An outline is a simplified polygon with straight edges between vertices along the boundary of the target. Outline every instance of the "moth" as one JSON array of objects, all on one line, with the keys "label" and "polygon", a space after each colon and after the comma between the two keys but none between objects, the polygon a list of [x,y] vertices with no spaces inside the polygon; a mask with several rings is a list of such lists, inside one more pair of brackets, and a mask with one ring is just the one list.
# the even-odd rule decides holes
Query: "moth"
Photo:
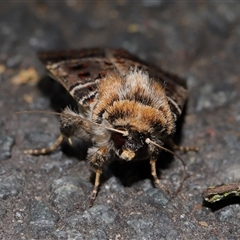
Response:
[{"label": "moth", "polygon": [[52,77],[62,84],[77,102],[79,107],[76,112],[67,107],[60,115],[60,136],[53,145],[47,148],[27,150],[24,153],[36,155],[49,153],[53,151],[66,139],[74,137],[93,142],[88,151],[87,158],[95,174],[95,181],[90,200],[91,207],[98,191],[103,165],[113,160],[115,156],[126,161],[149,159],[151,167],[151,173],[156,186],[164,189],[157,176],[156,169],[156,161],[164,144],[171,145],[174,149],[187,150],[191,148],[178,147],[173,144],[172,137],[176,128],[176,122],[181,114],[188,95],[186,83],[184,79],[145,62],[124,50],[120,49],[84,49],[76,51],[48,51],[39,53],[39,58],[45,65]]},{"label": "moth", "polygon": [[230,197],[240,197],[240,184],[238,183],[233,183],[229,184],[225,184],[208,187],[206,190],[205,189],[202,195],[204,200],[209,203],[214,203]]}]

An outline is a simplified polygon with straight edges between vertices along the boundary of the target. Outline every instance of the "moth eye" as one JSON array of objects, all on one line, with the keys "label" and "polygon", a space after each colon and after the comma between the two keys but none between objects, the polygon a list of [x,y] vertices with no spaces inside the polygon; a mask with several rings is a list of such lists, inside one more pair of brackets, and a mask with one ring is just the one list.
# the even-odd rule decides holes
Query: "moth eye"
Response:
[{"label": "moth eye", "polygon": [[125,144],[126,138],[127,137],[124,137],[121,133],[115,132],[113,132],[112,135],[112,139],[114,143],[115,147],[119,149],[119,148],[123,148],[121,147]]}]

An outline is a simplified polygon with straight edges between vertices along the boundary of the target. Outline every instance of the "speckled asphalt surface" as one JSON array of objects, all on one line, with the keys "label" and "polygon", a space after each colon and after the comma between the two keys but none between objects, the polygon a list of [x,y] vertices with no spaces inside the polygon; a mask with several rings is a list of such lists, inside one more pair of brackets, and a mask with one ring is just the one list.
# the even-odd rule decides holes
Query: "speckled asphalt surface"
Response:
[{"label": "speckled asphalt surface", "polygon": [[[0,156],[0,239],[212,239],[240,239],[240,202],[238,198],[211,207],[203,205],[201,193],[209,185],[231,182],[240,182],[240,135],[239,129],[240,115],[240,67],[240,5],[236,3],[223,3],[191,2],[171,3],[157,1],[105,1],[89,2],[85,1],[37,2],[0,2]],[[93,207],[88,209],[88,201],[92,186],[92,173],[85,159],[87,147],[77,141],[72,149],[66,145],[51,155],[35,157],[24,155],[22,150],[33,147],[43,147],[53,142],[59,133],[57,116],[42,114],[15,114],[19,111],[30,110],[59,110],[67,101],[67,95],[58,84],[46,77],[44,68],[36,57],[36,52],[41,49],[57,49],[91,47],[95,46],[120,47],[182,76],[187,78],[189,90],[189,98],[180,137],[182,145],[197,145],[200,149],[199,153],[190,152],[182,155],[187,165],[187,178],[180,194],[174,199],[152,186],[149,163],[112,164],[106,167],[100,191]],[[158,169],[163,183],[173,191],[178,187],[181,177],[182,167],[178,160],[165,154],[160,157]],[[40,82],[28,81],[24,85],[15,80],[22,70],[35,71],[40,77]]]}]

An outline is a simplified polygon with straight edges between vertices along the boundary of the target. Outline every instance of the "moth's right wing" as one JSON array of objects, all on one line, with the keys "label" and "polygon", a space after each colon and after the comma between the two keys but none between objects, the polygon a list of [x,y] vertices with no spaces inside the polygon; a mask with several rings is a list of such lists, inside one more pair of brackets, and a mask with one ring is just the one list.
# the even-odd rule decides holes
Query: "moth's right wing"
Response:
[{"label": "moth's right wing", "polygon": [[98,81],[106,75],[108,71],[113,71],[115,68],[113,64],[109,61],[106,55],[106,50],[97,48],[95,49],[87,49],[67,51],[48,51],[40,52],[38,55],[41,61],[43,62],[53,78],[60,82],[73,97],[78,103],[84,106],[88,106],[93,101],[97,94],[97,87]]}]

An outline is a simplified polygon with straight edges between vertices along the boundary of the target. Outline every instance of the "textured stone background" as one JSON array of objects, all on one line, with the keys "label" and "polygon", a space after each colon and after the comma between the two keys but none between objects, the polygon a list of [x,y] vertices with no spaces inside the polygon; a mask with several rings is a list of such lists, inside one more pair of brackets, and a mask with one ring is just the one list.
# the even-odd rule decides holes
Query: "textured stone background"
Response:
[{"label": "textured stone background", "polygon": [[[236,199],[208,208],[202,204],[201,192],[209,185],[236,181],[240,182],[240,134],[239,130],[240,114],[240,85],[239,81],[240,69],[240,3],[217,2],[190,2],[168,3],[160,0],[124,1],[72,1],[0,2],[0,9],[0,179],[0,239],[236,239],[240,239],[240,200]],[[91,209],[87,208],[88,198],[92,188],[91,172],[85,158],[86,149],[76,147],[72,149],[66,145],[51,155],[35,157],[23,155],[23,150],[30,147],[43,147],[55,140],[59,133],[57,116],[41,114],[27,114],[17,115],[16,111],[31,110],[57,110],[64,105],[66,95],[58,84],[44,77],[45,70],[36,57],[36,51],[41,49],[94,47],[93,46],[123,47],[145,59],[187,78],[190,92],[181,137],[181,145],[196,145],[201,148],[199,153],[181,154],[187,163],[188,177],[180,194],[174,199],[152,186],[150,179],[150,168],[147,163],[114,164],[105,169],[103,182],[95,204]],[[159,160],[159,172],[163,183],[173,191],[179,184],[182,171],[181,163],[165,153]],[[37,83],[29,81],[22,85],[24,79],[20,73],[24,69],[28,75],[35,69],[41,80]]]}]

